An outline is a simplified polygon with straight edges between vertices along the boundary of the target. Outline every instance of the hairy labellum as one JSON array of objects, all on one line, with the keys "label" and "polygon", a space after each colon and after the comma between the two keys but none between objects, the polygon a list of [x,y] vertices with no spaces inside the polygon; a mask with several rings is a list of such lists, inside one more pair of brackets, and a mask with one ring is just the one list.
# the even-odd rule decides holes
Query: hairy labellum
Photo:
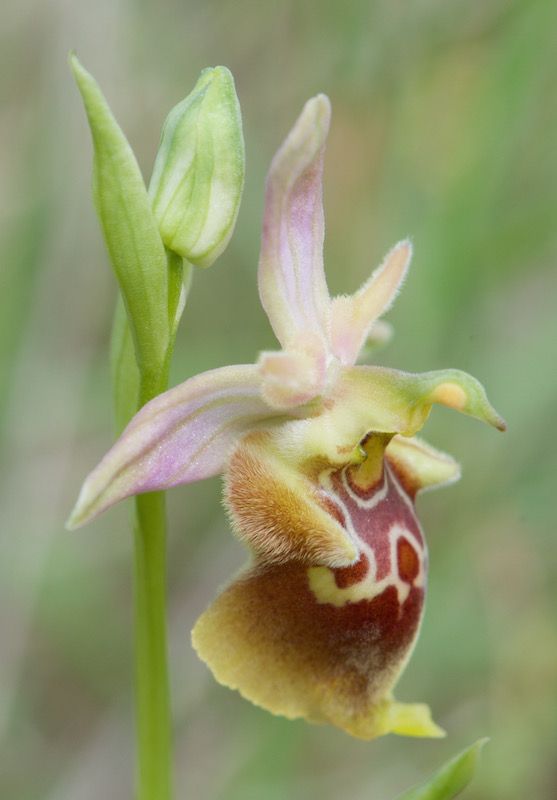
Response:
[{"label": "hairy labellum", "polygon": [[[256,524],[260,499],[255,487],[262,474],[261,463],[253,460],[252,443],[244,445],[232,460],[232,471],[240,469],[239,459],[252,465],[238,475],[229,474],[227,503],[243,537],[255,547],[253,564],[227,588],[198,622],[194,631],[194,645],[220,681],[239,690],[250,700],[282,715],[332,723],[359,737],[368,738],[391,731],[408,734],[440,735],[424,706],[393,703],[389,693],[411,652],[418,632],[423,609],[427,574],[427,548],[414,510],[413,497],[396,465],[382,454],[389,437],[371,436],[364,446],[368,454],[361,464],[320,471],[312,490],[316,500],[354,545],[356,556],[347,567],[311,562],[301,538],[292,540],[291,556],[283,560],[271,540],[265,541],[248,527]],[[276,482],[266,485],[268,501],[280,503],[285,489]],[[280,533],[288,537],[287,521]],[[314,519],[314,533],[322,522]],[[323,552],[321,561],[330,561]]]}]

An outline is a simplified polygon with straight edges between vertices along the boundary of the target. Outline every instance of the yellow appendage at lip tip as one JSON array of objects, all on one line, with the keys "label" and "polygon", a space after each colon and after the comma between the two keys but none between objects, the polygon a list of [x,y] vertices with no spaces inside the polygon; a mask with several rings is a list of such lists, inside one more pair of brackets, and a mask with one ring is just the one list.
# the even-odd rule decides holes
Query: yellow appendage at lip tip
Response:
[{"label": "yellow appendage at lip tip", "polygon": [[385,733],[393,733],[413,737],[442,738],[446,736],[446,732],[434,722],[428,705],[420,703],[412,704],[401,703],[394,701],[389,701],[382,715],[385,726]]}]

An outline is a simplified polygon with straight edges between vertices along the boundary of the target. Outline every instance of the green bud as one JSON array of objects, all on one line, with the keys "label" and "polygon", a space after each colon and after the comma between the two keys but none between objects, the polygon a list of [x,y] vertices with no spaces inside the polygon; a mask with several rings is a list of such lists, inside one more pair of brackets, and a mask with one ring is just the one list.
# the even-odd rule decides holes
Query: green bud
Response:
[{"label": "green bud", "polygon": [[210,266],[224,250],[232,234],[238,211],[244,182],[245,160],[240,107],[235,91],[233,77],[228,69],[222,66],[203,70],[193,91],[170,112],[165,123],[149,189],[153,209],[165,246],[197,266]]}]

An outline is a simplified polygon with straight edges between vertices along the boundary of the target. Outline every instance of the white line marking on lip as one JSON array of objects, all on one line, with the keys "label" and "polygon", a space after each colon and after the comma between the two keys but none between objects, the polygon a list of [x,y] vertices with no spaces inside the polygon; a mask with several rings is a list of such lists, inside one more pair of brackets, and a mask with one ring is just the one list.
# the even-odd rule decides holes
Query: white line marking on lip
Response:
[{"label": "white line marking on lip", "polygon": [[[329,469],[319,475],[319,483],[331,499],[344,514],[346,532],[358,546],[359,552],[367,556],[369,564],[367,573],[359,582],[348,587],[340,588],[336,586],[333,572],[326,567],[316,568],[318,572],[330,571],[329,580],[313,582],[312,588],[318,602],[333,602],[336,606],[365,599],[371,600],[391,586],[396,589],[399,604],[403,604],[408,596],[412,585],[418,588],[424,588],[426,581],[425,565],[427,554],[424,540],[420,542],[415,532],[399,522],[394,522],[386,533],[389,544],[389,572],[381,580],[377,580],[377,560],[372,546],[362,539],[355,528],[350,511],[344,499],[340,497],[333,483],[332,476],[337,470]],[[389,490],[395,491],[410,512],[419,531],[423,538],[422,530],[416,515],[414,505],[400,484],[396,476],[387,463],[385,464],[383,483],[368,500],[359,497],[351,488],[346,475],[346,468],[341,471],[342,488],[346,493],[347,498],[356,504],[361,509],[370,512],[389,496]],[[404,537],[415,549],[419,562],[418,574],[411,584],[400,577],[398,561],[398,540]]]},{"label": "white line marking on lip", "polygon": [[382,487],[374,492],[370,498],[363,498],[352,490],[348,481],[346,473],[346,469],[342,469],[342,483],[345,490],[350,498],[354,502],[361,508],[365,510],[371,510],[386,498],[389,488],[386,474],[384,471]]}]

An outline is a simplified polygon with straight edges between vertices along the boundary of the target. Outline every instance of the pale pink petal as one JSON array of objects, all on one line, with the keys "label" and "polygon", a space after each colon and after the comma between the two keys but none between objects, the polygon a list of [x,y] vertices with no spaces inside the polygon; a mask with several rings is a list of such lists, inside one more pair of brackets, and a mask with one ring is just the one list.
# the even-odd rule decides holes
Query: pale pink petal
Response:
[{"label": "pale pink petal", "polygon": [[282,146],[274,157],[267,180],[261,251],[259,266],[259,290],[262,304],[278,339],[284,348],[290,347],[294,339],[307,332],[318,333],[326,344],[330,301],[323,269],[323,250],[324,228],[322,200],[322,178],[325,143],[330,123],[330,103],[326,96],[318,95],[307,102],[300,116]]},{"label": "pale pink petal", "polygon": [[323,382],[314,362],[309,355],[303,352],[290,351],[265,352],[260,355],[258,364],[262,380],[262,394],[266,402],[276,410],[293,408],[306,403],[316,396],[320,392]]},{"label": "pale pink petal", "polygon": [[276,352],[264,352],[260,354],[258,366],[262,381],[261,387],[262,395],[267,403],[277,410],[294,408],[306,403],[321,394],[325,389],[328,376],[328,358],[321,339],[310,332],[295,348]]},{"label": "pale pink petal", "polygon": [[341,296],[333,299],[331,311],[331,349],[335,356],[345,365],[355,364],[359,352],[366,340],[375,321],[390,308],[396,297],[409,267],[412,253],[411,243],[406,240],[399,243],[389,252],[381,266],[374,271],[366,283],[352,296]]},{"label": "pale pink petal", "polygon": [[246,431],[265,423],[271,425],[277,414],[261,399],[259,370],[253,365],[225,367],[200,374],[154,399],[135,416],[115,444],[85,481],[67,526],[73,529],[92,519],[112,505],[128,496],[150,491],[160,490],[210,477],[222,471],[234,445]]}]

